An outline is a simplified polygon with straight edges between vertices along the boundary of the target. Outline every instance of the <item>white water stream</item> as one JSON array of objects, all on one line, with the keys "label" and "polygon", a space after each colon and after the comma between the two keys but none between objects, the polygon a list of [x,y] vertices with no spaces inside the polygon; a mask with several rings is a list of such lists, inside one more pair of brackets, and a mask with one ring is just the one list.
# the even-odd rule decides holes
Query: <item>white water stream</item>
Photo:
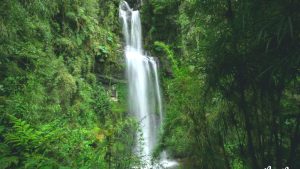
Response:
[{"label": "white water stream", "polygon": [[151,156],[158,140],[158,134],[162,123],[163,117],[161,93],[159,84],[158,67],[155,59],[144,54],[142,46],[142,33],[140,17],[138,10],[132,10],[127,3],[124,1],[120,3],[119,11],[120,17],[122,20],[123,28],[123,32],[125,40],[125,54],[127,69],[127,74],[129,89],[129,110],[137,119],[140,123],[141,128],[142,140],[137,141],[136,149],[142,148],[142,161],[146,164],[146,168],[172,168],[177,165],[177,162],[167,160],[167,156],[165,152],[162,153],[160,163],[159,165],[154,165],[159,167],[154,167],[151,163]]}]

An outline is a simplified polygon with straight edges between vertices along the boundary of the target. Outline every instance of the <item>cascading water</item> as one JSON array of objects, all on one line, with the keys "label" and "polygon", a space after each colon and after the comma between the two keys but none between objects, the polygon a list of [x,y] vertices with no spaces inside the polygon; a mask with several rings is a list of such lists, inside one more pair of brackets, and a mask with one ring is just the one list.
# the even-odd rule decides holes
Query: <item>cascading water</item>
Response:
[{"label": "cascading water", "polygon": [[[137,119],[140,122],[143,142],[137,141],[137,147],[142,147],[142,153],[143,157],[142,160],[149,164],[144,168],[155,168],[149,165],[152,153],[157,141],[158,132],[162,122],[163,118],[161,98],[160,87],[159,88],[158,67],[154,58],[145,55],[142,46],[142,34],[140,17],[138,10],[132,10],[124,0],[120,5],[119,10],[120,18],[122,19],[123,27],[123,32],[125,39],[125,55],[127,67],[127,73],[129,89],[129,110]],[[166,155],[161,155],[163,156],[161,161],[164,162],[163,166],[167,167],[171,165],[176,165],[177,163],[166,160]]]}]

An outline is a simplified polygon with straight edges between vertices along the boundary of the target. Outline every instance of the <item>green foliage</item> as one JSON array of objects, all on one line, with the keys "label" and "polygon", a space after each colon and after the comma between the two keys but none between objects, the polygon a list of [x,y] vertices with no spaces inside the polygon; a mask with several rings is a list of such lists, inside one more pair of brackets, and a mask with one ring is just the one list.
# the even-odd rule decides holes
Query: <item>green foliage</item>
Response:
[{"label": "green foliage", "polygon": [[[124,111],[115,112],[112,107],[104,85],[97,78],[99,74],[114,75],[112,71],[122,69],[120,53],[121,43],[119,38],[118,9],[118,0],[113,1],[95,0],[65,0],[44,1],[36,0],[28,1],[4,0],[0,8],[0,108],[0,168],[119,168],[124,165],[127,169],[137,160],[130,150],[135,140],[126,131],[134,133],[136,126],[127,116]],[[113,153],[109,152],[113,144]]]},{"label": "green foliage", "polygon": [[166,56],[168,61],[170,61],[172,66],[172,70],[177,71],[178,71],[178,64],[176,60],[174,58],[174,53],[170,47],[164,43],[159,41],[155,41],[154,44],[154,48],[156,52],[161,53],[162,53],[162,55]]},{"label": "green foliage", "polygon": [[4,134],[5,142],[6,144],[11,145],[10,148],[14,148],[19,149],[26,151],[32,152],[35,151],[39,151],[39,149],[42,145],[46,146],[50,143],[58,139],[58,133],[60,132],[58,128],[54,129],[57,131],[53,131],[53,127],[56,122],[49,123],[40,127],[39,126],[39,130],[35,130],[25,121],[20,120],[13,116],[9,116],[9,120],[12,124],[13,125],[10,131],[6,134]]},{"label": "green foliage", "polygon": [[[164,78],[164,89],[166,90],[167,110],[165,121],[165,129],[162,144],[175,155],[183,159],[184,166],[188,168],[263,168],[270,165],[275,168],[282,168],[286,166],[297,168],[299,164],[296,159],[299,155],[299,144],[295,142],[299,137],[299,107],[295,100],[299,95],[298,87],[299,83],[299,47],[299,30],[299,13],[296,9],[300,4],[296,1],[277,0],[273,1],[218,1],[210,0],[174,1],[165,1],[153,0],[142,10],[147,34],[146,42],[156,55],[166,57],[172,63],[177,62],[178,68],[173,75],[173,79]],[[162,68],[170,67],[162,58]]]},{"label": "green foliage", "polygon": [[[182,168],[205,168],[210,169],[221,168],[236,169],[263,168],[270,165],[279,168],[286,166],[299,169],[300,148],[299,141],[300,120],[299,111],[299,64],[300,27],[299,2],[294,0],[246,0],[242,1],[190,0],[186,1],[174,0],[149,0],[144,2],[141,11],[146,46],[161,61],[162,75],[166,112],[161,142],[158,151],[165,149],[182,163]],[[125,84],[115,84],[119,95],[118,101],[111,101],[107,91],[111,86],[111,81],[101,83],[99,76],[123,78],[124,60],[121,56],[120,25],[118,19],[118,0],[45,0],[2,0],[0,9],[0,168],[111,168],[126,169],[142,165],[137,154],[132,153],[136,140],[137,122],[129,117],[127,111],[127,88]]]},{"label": "green foliage", "polygon": [[128,87],[126,84],[120,84],[122,83],[115,85],[118,93],[118,101],[116,102],[112,102],[112,110],[113,112],[122,113],[127,112],[128,106],[127,108],[128,104],[128,97],[127,93]]}]

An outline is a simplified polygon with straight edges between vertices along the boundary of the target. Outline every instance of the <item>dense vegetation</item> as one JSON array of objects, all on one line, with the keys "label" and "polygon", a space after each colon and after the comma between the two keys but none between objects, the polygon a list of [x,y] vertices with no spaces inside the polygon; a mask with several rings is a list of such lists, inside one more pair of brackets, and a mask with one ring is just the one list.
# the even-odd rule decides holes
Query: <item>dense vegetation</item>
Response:
[{"label": "dense vegetation", "polygon": [[[137,0],[130,0],[131,5],[141,9],[144,39],[147,49],[160,60],[161,79],[164,95],[165,120],[158,150],[167,149],[170,155],[179,161],[183,168],[228,169],[257,169],[271,166],[278,169],[288,166],[292,169],[300,168],[300,71],[300,1],[293,0],[143,0],[143,5],[139,5]],[[120,0],[2,0],[0,7],[0,168],[107,168],[126,169],[139,165],[139,159],[132,151],[135,139],[134,131],[138,130],[138,124],[126,112],[126,82],[124,78],[124,62],[122,51],[121,28],[118,18],[118,7]],[[116,86],[119,95],[118,102],[110,100],[112,86]]]},{"label": "dense vegetation", "polygon": [[144,19],[146,41],[149,46],[166,66],[163,70],[163,80],[167,105],[167,113],[161,147],[169,149],[175,157],[183,159],[186,163],[184,168],[204,168],[208,169],[225,168],[251,168],[256,169],[271,166],[278,169],[288,166],[292,168],[299,168],[300,150],[299,146],[300,133],[299,129],[300,117],[300,87],[299,69],[300,65],[300,31],[299,33],[300,23],[299,1],[289,0],[275,0],[271,1],[259,0],[246,0],[240,1],[226,0],[222,1],[208,0],[192,0],[188,1],[172,0],[153,0],[147,2],[143,7]]},{"label": "dense vegetation", "polygon": [[[125,95],[123,94],[123,102],[111,103],[107,94],[111,80],[103,81],[107,84],[101,84],[100,77],[105,77],[111,74],[113,67],[116,77],[122,69],[122,57],[119,33],[118,8],[119,1],[91,0],[87,1],[83,0],[53,0],[46,1],[32,0],[3,0],[0,7],[0,41],[0,67],[1,71],[0,80],[1,106],[0,113],[0,168],[128,168],[136,159],[131,152],[130,144],[133,136],[125,135],[125,131],[135,127],[135,123],[125,115],[124,101]],[[123,89],[124,84],[119,84],[119,88]]]}]

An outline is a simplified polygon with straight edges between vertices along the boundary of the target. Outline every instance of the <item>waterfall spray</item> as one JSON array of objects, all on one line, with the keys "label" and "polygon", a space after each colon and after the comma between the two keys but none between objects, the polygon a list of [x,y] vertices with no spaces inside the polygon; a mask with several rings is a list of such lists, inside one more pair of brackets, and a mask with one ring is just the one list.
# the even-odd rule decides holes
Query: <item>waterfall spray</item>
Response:
[{"label": "waterfall spray", "polygon": [[[123,32],[125,40],[125,54],[127,70],[127,74],[129,89],[129,110],[136,118],[140,123],[143,140],[143,142],[138,140],[136,147],[142,147],[142,161],[147,163],[145,168],[155,168],[150,165],[151,156],[155,147],[157,144],[158,133],[162,123],[163,117],[161,93],[159,84],[158,67],[155,58],[145,55],[142,46],[142,32],[139,10],[132,10],[127,3],[124,1],[120,3],[119,12],[123,25]],[[163,155],[164,159],[160,160],[168,165],[172,164],[166,160],[166,155]]]}]

